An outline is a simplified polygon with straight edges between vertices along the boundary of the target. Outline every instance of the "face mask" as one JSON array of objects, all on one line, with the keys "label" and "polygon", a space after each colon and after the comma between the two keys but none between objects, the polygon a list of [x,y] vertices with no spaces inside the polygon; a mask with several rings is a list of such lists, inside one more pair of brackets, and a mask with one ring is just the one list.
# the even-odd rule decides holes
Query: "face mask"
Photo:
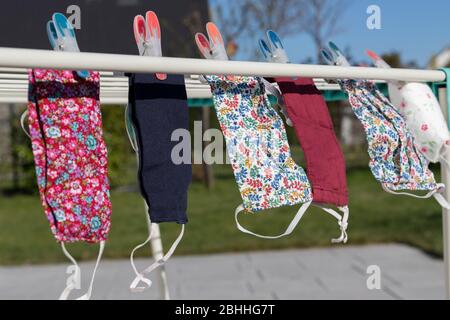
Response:
[{"label": "face mask", "polygon": [[[184,227],[187,222],[187,192],[192,176],[192,168],[190,163],[175,163],[171,153],[178,142],[172,141],[172,134],[177,130],[189,128],[189,120],[187,98],[184,75],[152,74],[130,74],[129,79],[129,104],[126,111],[126,128],[133,148],[137,154],[139,167],[138,178],[141,191],[146,203],[150,227],[150,234],[146,241],[133,249],[130,258],[132,267],[136,275],[130,286],[130,290],[134,292],[140,292],[151,286],[152,281],[144,276],[150,273],[168,261],[181,241],[184,234]],[[152,233],[159,231],[156,224],[174,222],[182,225],[181,232],[166,255],[141,272],[138,271],[134,262],[134,253],[139,249],[145,246],[152,238]],[[139,15],[134,18],[134,33],[140,55],[151,56],[161,56],[161,32],[158,18],[154,12],[148,11],[145,17]],[[142,282],[145,286],[137,287]]]},{"label": "face mask", "polygon": [[59,299],[67,299],[71,291],[78,285],[70,280],[78,280],[80,271],[75,261],[65,248],[64,243],[83,241],[90,243],[100,243],[100,251],[88,292],[81,299],[89,299],[96,271],[110,228],[111,205],[109,197],[109,185],[107,175],[107,150],[103,139],[101,115],[99,105],[99,74],[91,71],[88,77],[81,79],[73,71],[39,70],[30,71],[30,82],[28,112],[29,126],[38,184],[42,203],[52,231],[57,241],[61,243],[64,253],[75,264],[75,275],[68,280],[68,285]]},{"label": "face mask", "polygon": [[[305,157],[307,174],[312,187],[314,203],[318,203],[323,206],[330,205],[337,206],[344,214],[345,224],[348,216],[348,198],[345,159],[334,131],[333,124],[326,104],[320,92],[315,86],[313,79],[301,78],[294,79],[281,77],[273,79],[278,83],[288,115],[293,124]],[[272,31],[267,31],[268,44],[265,40],[260,40],[260,48],[269,62],[290,63],[281,41],[277,34]]]},{"label": "face mask", "polygon": [[[403,117],[381,92],[377,89],[375,84],[367,81],[339,80],[338,82],[349,97],[349,101],[355,114],[363,125],[369,146],[370,168],[374,176],[382,185],[384,190],[390,193],[408,195],[420,198],[427,198],[434,196],[441,205],[448,206],[441,194],[445,186],[436,183],[433,174],[428,168],[428,161],[419,151]],[[334,63],[333,55],[339,55],[341,61],[345,58],[339,50],[334,46],[333,53],[323,53],[330,63]],[[423,197],[407,193],[397,193],[401,190],[422,191],[431,191]]]},{"label": "face mask", "polygon": [[[450,146],[450,134],[438,101],[428,85],[421,83],[412,83],[388,82],[389,92],[389,96],[392,103],[406,120],[408,126],[411,131],[420,150],[426,157],[430,161],[434,163],[445,160],[444,156]],[[377,67],[384,68],[390,68],[390,66],[372,51],[368,51],[369,56],[371,57]]]},{"label": "face mask", "polygon": [[133,261],[134,252],[150,241],[151,234],[145,243],[134,249],[130,260],[137,276],[129,288],[134,291],[142,291],[146,287],[137,287],[140,281],[150,287],[151,281],[144,276],[163,264],[168,260],[183,236],[184,232],[184,226],[187,222],[187,193],[192,174],[191,164],[175,164],[172,158],[172,151],[178,142],[171,139],[173,132],[180,129],[188,130],[189,124],[188,106],[184,79],[184,75],[169,75],[162,81],[152,74],[133,74],[130,78],[130,115],[132,135],[137,138],[132,140],[138,155],[139,170],[138,176],[141,192],[147,204],[149,217],[152,224],[175,222],[182,225],[181,233],[169,252],[162,260],[157,262],[142,272],[138,272]]},{"label": "face mask", "polygon": [[[311,188],[307,177],[303,169],[296,165],[291,155],[284,126],[282,120],[271,106],[265,94],[264,84],[259,77],[236,77],[232,80],[222,76],[205,76],[211,87],[216,112],[226,141],[228,154],[241,195],[244,203],[236,209],[235,216],[239,231],[267,239],[275,239],[291,234],[312,201]],[[291,206],[303,203],[296,216],[284,233],[278,236],[271,237],[258,235],[244,228],[239,224],[238,217],[239,213],[243,211],[256,213],[263,210],[285,206]]]},{"label": "face mask", "polygon": [[[311,193],[309,181],[302,168],[297,166],[290,155],[290,150],[282,120],[271,106],[266,95],[266,91],[277,97],[281,113],[285,116],[287,124],[293,125],[288,116],[280,92],[265,79],[257,77],[209,76],[205,80],[210,84],[216,110],[227,144],[228,153],[244,203],[235,210],[235,218],[238,229],[245,233],[268,239],[275,239],[288,235],[292,232],[311,203]],[[238,216],[241,211],[256,212],[266,209],[289,205],[293,205],[298,203],[304,203],[291,223],[283,234],[273,237],[258,235],[242,227],[238,220]],[[226,52],[222,38],[215,24],[209,23],[207,27],[209,38],[200,33],[196,34],[196,41],[200,51],[206,59],[211,59],[218,55],[224,56],[215,52]],[[341,236],[337,239],[332,239],[333,243],[347,242],[347,236],[346,231],[348,214],[342,217],[333,210],[326,208],[322,209],[337,219],[341,229]],[[257,125],[257,131],[253,125]]]}]

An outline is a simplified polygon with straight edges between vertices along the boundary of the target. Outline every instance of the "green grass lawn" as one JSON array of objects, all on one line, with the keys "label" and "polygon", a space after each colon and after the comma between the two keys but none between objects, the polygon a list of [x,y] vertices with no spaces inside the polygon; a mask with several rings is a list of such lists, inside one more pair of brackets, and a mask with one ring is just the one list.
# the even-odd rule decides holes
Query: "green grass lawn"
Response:
[{"label": "green grass lawn", "polygon": [[[201,183],[192,183],[189,194],[189,221],[184,239],[175,254],[203,254],[221,252],[326,246],[330,246],[330,239],[340,234],[335,219],[315,208],[310,209],[292,236],[278,240],[262,240],[241,233],[236,229],[233,216],[235,208],[240,202],[240,197],[230,169],[222,166],[216,173],[216,187],[209,192]],[[350,194],[350,211],[349,244],[383,243],[390,242],[406,243],[420,248],[435,255],[441,255],[442,249],[441,210],[434,200],[421,200],[400,196],[395,196],[385,193],[367,170],[351,170],[348,175]],[[47,222],[37,196],[14,196],[12,197],[0,197],[0,265],[14,264],[59,262],[65,259],[49,230]],[[127,258],[133,247],[147,238],[147,232],[143,201],[138,193],[126,192],[112,192],[113,209],[112,228],[105,252],[106,258]],[[297,207],[287,207],[253,215],[242,215],[242,224],[252,230],[266,234],[277,234],[284,230],[297,211]],[[93,259],[97,253],[97,246],[82,244],[69,245],[69,248],[78,259]],[[170,224],[161,226],[166,250],[178,234],[179,226]],[[140,254],[148,256],[149,250],[141,249]]]}]

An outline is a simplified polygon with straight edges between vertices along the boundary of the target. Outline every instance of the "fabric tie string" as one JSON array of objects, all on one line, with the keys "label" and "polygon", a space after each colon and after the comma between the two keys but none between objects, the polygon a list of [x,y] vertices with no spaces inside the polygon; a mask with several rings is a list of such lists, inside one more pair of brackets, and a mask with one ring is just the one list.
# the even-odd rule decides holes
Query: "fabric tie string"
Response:
[{"label": "fabric tie string", "polygon": [[[134,248],[130,256],[130,261],[133,269],[136,275],[136,277],[130,285],[130,291],[135,292],[141,292],[151,287],[152,281],[144,276],[150,273],[159,267],[164,265],[171,257],[184,236],[185,225],[183,224],[179,235],[172,245],[170,249],[162,259],[156,261],[147,268],[141,272],[138,271],[134,261],[134,256],[135,252],[146,245],[152,238],[153,228],[151,228],[150,234],[146,241],[139,245]],[[144,282],[145,286],[138,286],[140,282]]]},{"label": "fabric tie string", "polygon": [[[61,243],[61,245],[64,255],[73,263],[74,271],[67,279],[66,283],[66,287],[60,295],[59,300],[67,300],[70,295],[71,291],[75,289],[80,289],[81,281],[81,270],[75,259],[70,254],[66,248],[64,243]],[[93,286],[95,279],[96,273],[102,257],[104,250],[105,245],[105,241],[101,241],[99,244],[99,251],[96,262],[91,279],[87,292],[82,296],[75,300],[90,300],[92,294]]]}]

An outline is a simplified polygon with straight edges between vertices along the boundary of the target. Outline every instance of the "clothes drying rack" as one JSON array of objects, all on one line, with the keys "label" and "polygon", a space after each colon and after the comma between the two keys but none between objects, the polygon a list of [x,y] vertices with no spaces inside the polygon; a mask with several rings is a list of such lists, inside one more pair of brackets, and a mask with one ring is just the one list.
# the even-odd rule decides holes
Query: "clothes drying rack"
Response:
[{"label": "clothes drying rack", "polygon": [[[191,100],[189,105],[204,106],[211,96],[208,86],[200,83],[195,75],[204,74],[238,75],[247,76],[282,77],[303,77],[314,78],[317,86],[327,94],[331,92],[335,95],[340,92],[339,86],[328,83],[322,79],[363,79],[379,81],[395,80],[409,82],[425,82],[430,83],[441,104],[443,110],[450,128],[450,69],[434,70],[402,69],[383,69],[364,67],[347,67],[293,64],[284,64],[237,61],[221,61],[183,58],[151,57],[112,54],[61,52],[42,50],[7,48],[0,48],[0,103],[21,104],[27,102],[27,68],[44,68],[78,70],[92,70],[101,71],[101,101],[102,105],[113,104],[128,104],[128,81],[126,77],[120,76],[115,76],[114,72],[127,73],[161,73],[189,75],[186,80],[186,84],[188,96]],[[443,243],[445,294],[446,299],[450,299],[450,210],[443,209],[442,213],[443,225]],[[158,278],[160,282],[161,298],[169,299],[169,294],[165,272],[163,268],[158,271]],[[158,227],[157,236],[152,242],[153,255],[155,259],[161,259],[163,252]],[[445,166],[441,166],[443,184],[447,186],[445,194],[446,199],[450,202],[450,173]],[[450,161],[450,155],[446,154],[447,160]]]}]

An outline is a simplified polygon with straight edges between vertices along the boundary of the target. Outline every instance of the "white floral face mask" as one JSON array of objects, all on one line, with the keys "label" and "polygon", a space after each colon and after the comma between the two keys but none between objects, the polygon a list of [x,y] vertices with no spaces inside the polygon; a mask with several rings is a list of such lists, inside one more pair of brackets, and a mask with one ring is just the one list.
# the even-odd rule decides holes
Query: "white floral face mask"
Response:
[{"label": "white floral face mask", "polygon": [[[205,75],[201,77],[210,85],[215,108],[221,128],[226,140],[228,154],[241,195],[243,202],[235,211],[235,221],[239,230],[248,234],[267,239],[277,239],[291,234],[312,202],[311,186],[304,170],[299,166],[292,159],[285,129],[282,119],[272,107],[267,96],[267,92],[271,92],[282,102],[282,97],[278,90],[265,79],[257,77]],[[257,234],[244,228],[239,222],[238,217],[241,212],[254,213],[269,209],[301,204],[297,213],[285,232],[277,236],[268,236]],[[200,33],[196,34],[196,41],[200,51],[206,59],[228,60],[222,37],[216,26],[212,23],[207,23],[208,37]],[[340,237],[332,240],[332,243],[347,243],[348,212],[341,215],[330,209],[314,204],[338,220],[341,231]],[[280,110],[286,115],[286,110]]]},{"label": "white floral face mask", "polygon": [[[445,208],[450,208],[442,193],[445,189],[445,185],[436,183],[433,173],[428,167],[429,163],[425,156],[421,153],[413,135],[405,119],[396,108],[377,88],[373,82],[362,80],[337,80],[341,87],[349,96],[349,101],[355,114],[363,125],[369,145],[370,167],[374,176],[382,185],[385,191],[394,194],[426,199],[433,196],[440,205]],[[344,66],[350,65],[343,54],[335,44],[330,42],[330,50],[323,50],[324,57],[330,64]],[[422,196],[407,192],[401,190],[416,191],[429,191],[426,195]]]},{"label": "white floral face mask", "polygon": [[[272,107],[265,94],[264,82],[258,77],[234,77],[233,81],[223,76],[209,75],[205,76],[211,87],[215,108],[221,128],[226,140],[228,154],[241,195],[243,202],[235,211],[235,218],[238,229],[245,233],[267,239],[277,239],[291,234],[313,201],[311,186],[303,168],[297,165],[292,158],[284,125],[282,119]],[[268,236],[260,235],[246,229],[240,225],[238,217],[241,212],[254,213],[285,206],[293,206],[301,204],[297,213],[285,232],[277,236]],[[340,237],[332,240],[332,243],[346,243],[347,239],[348,214],[342,216],[333,210],[314,204],[338,220],[341,231]]]},{"label": "white floral face mask", "polygon": [[[235,210],[237,227],[243,232],[269,239],[279,238],[290,234],[310,205],[312,201],[311,187],[304,170],[295,163],[291,156],[283,121],[271,106],[265,94],[265,88],[261,78],[255,77],[236,77],[232,80],[228,80],[225,76],[205,76],[211,87],[215,107],[220,125],[227,142],[227,149],[237,183],[244,203]],[[302,204],[296,217],[285,233],[279,236],[271,237],[258,235],[243,228],[238,221],[238,214],[243,211],[256,213],[268,209],[292,205]]]},{"label": "white floral face mask", "polygon": [[[441,110],[439,102],[428,85],[421,83],[397,83],[391,82],[388,84],[390,99],[392,103],[399,111],[405,119],[410,130],[413,135],[420,150],[430,162],[436,163],[440,161],[445,161],[444,156],[450,146],[450,134],[445,120]],[[374,53],[368,50],[368,54],[372,59],[377,67],[384,68],[390,68],[390,66]]]},{"label": "white floral face mask", "polygon": [[443,159],[443,155],[450,146],[450,135],[442,113],[438,101],[428,85],[420,83],[409,83],[402,86],[401,85],[389,84],[389,92],[392,103],[396,106],[407,122],[410,129],[421,152],[426,156],[429,161],[436,163]]}]

